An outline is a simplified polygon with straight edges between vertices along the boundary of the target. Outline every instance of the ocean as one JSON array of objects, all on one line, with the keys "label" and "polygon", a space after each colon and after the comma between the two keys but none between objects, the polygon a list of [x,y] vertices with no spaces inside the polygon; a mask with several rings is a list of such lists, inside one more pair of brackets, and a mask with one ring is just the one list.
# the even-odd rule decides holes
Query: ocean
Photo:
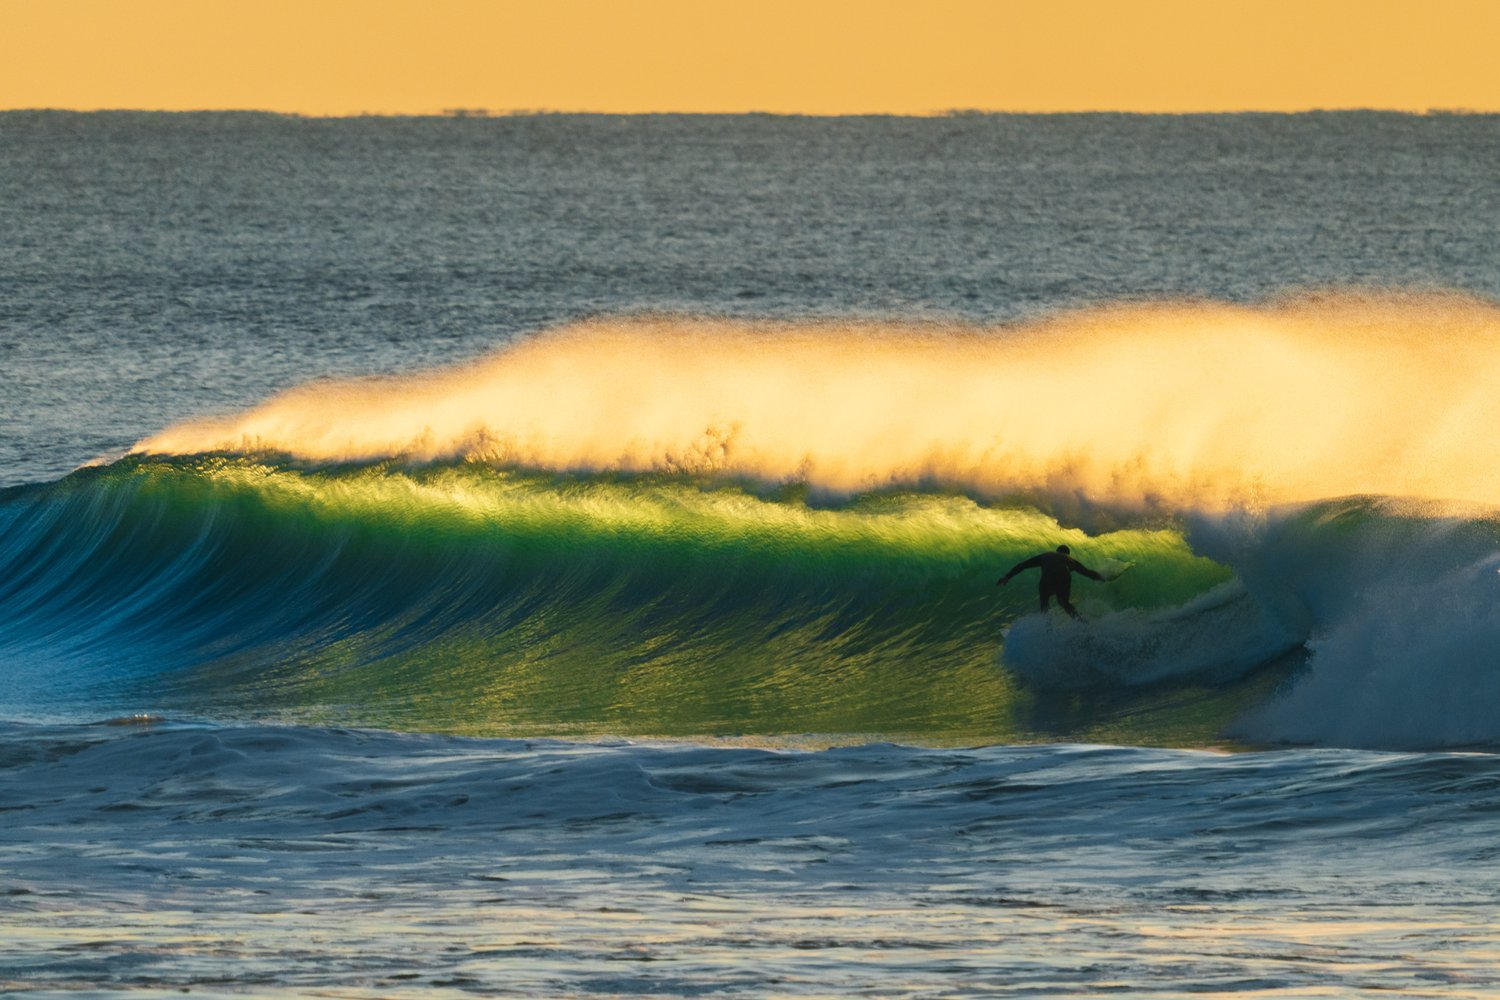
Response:
[{"label": "ocean", "polygon": [[[19,995],[396,996],[1491,996],[1500,994],[1500,806],[1500,461],[1500,264],[1500,116],[1378,113],[884,117],[587,116],[312,119],[257,113],[0,112],[0,991]],[[1080,621],[1038,612],[1035,574],[995,586],[1009,566],[1061,543],[1105,580],[1074,578]]]}]

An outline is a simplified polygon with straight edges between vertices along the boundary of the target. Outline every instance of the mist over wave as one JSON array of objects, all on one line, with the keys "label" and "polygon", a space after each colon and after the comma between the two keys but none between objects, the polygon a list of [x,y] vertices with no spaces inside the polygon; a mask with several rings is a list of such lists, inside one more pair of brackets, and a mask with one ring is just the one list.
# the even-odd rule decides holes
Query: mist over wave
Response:
[{"label": "mist over wave", "polygon": [[460,368],[411,376],[311,383],[238,415],[180,424],[137,443],[136,453],[267,452],[320,461],[468,459],[547,470],[718,473],[850,493],[896,485],[950,484],[993,498],[1019,494],[1138,509],[1215,510],[1366,494],[1493,502],[1500,494],[1500,463],[1477,461],[1500,418],[1500,397],[1491,390],[1500,367],[1500,307],[1464,296],[1339,295],[1298,299],[1252,308],[1207,303],[1097,309],[996,328],[877,324],[753,324],[683,318],[598,321],[539,334]]}]

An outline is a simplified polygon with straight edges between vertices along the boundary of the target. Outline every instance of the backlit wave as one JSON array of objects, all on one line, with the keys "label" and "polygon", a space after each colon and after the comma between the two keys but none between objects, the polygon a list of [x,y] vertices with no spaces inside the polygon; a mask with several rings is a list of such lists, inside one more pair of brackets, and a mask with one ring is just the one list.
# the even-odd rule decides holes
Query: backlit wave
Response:
[{"label": "backlit wave", "polygon": [[[1072,738],[1185,744],[1219,738],[1377,747],[1500,746],[1492,654],[1500,638],[1500,470],[1491,441],[1500,421],[1500,308],[1452,295],[1338,294],[1246,307],[1209,304],[1121,306],[989,329],[910,324],[740,323],[683,317],[593,322],[541,333],[451,371],[307,384],[241,414],[179,425],[139,443],[136,456],[50,484],[0,493],[0,651],[14,708],[95,703],[112,715],[169,709],[494,733],[858,733],[952,741]],[[1034,615],[1034,583],[993,584],[1004,566],[1061,541],[1118,580],[1078,587],[1085,624]]]},{"label": "backlit wave", "polygon": [[[1227,579],[1225,568],[1193,555],[1175,530],[1126,529],[1090,537],[1030,508],[986,509],[967,497],[939,494],[872,494],[838,506],[811,506],[796,492],[764,496],[688,477],[578,477],[499,471],[468,463],[393,469],[380,465],[314,470],[242,459],[130,460],[0,496],[0,717],[87,705],[100,717],[191,712],[218,718],[282,716],[335,723],[507,734],[677,734],[860,733],[964,742],[1036,737],[1028,697],[994,661],[1003,624],[1036,604],[1035,583],[996,588],[999,572],[1032,552],[1065,540],[1101,571],[1139,564],[1116,584],[1081,587],[1076,597],[1087,613],[1174,606]],[[1192,740],[1214,738],[1201,725]]]},{"label": "backlit wave", "polygon": [[[1026,505],[987,505],[943,491],[877,493],[812,504],[800,488],[754,492],[709,477],[530,474],[469,463],[312,467],[209,455],[190,459],[129,459],[46,485],[0,491],[0,717],[198,715],[498,734],[749,735],[977,743],[1041,739],[1200,745],[1222,739],[1371,747],[1500,746],[1500,685],[1492,662],[1500,631],[1500,522],[1493,510],[1352,497],[1251,513],[1186,515],[1171,526],[1082,531]],[[1113,582],[1079,581],[1073,594],[1086,620],[1037,616],[1034,576],[994,586],[1003,568],[1061,541]]]}]

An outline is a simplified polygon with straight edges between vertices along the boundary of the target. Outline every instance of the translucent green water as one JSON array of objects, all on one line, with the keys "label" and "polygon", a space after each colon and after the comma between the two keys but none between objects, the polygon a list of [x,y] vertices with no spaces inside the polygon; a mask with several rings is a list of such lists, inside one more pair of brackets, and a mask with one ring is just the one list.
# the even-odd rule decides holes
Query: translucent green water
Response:
[{"label": "translucent green water", "polygon": [[1001,628],[1035,606],[1034,580],[1023,577],[998,590],[994,579],[1017,560],[1065,541],[1086,565],[1130,572],[1109,585],[1079,579],[1074,596],[1086,614],[1175,606],[1229,578],[1227,569],[1195,555],[1171,526],[1085,534],[1026,506],[996,507],[944,493],[876,493],[831,502],[791,486],[777,491],[691,478],[540,475],[468,464],[307,468],[242,458],[124,462],[7,501],[36,551],[47,550],[59,600],[83,588],[93,597],[88,617],[39,600],[29,622],[81,630],[79,660],[107,658],[92,689],[154,709],[480,734],[868,738],[953,742],[1070,738],[1208,743],[1264,679],[1218,688],[1049,695],[1017,680],[1001,665]]}]

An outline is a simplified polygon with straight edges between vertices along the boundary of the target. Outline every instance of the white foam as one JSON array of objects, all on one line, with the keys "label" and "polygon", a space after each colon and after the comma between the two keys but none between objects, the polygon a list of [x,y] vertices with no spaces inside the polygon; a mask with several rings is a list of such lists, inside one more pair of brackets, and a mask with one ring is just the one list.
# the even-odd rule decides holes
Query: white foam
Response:
[{"label": "white foam", "polygon": [[1254,710],[1236,725],[1234,735],[1251,740],[1375,748],[1422,748],[1500,743],[1500,573],[1497,513],[1493,509],[1386,498],[1341,501],[1275,511],[1258,518],[1200,519],[1190,533],[1196,550],[1234,566],[1259,604],[1294,629],[1305,629],[1310,653],[1307,670],[1269,703]]},{"label": "white foam", "polygon": [[1500,553],[1441,570],[1392,571],[1388,576],[1350,585],[1352,599],[1322,623],[1312,642],[1308,672],[1273,701],[1254,710],[1236,726],[1236,735],[1256,740],[1373,748],[1421,748],[1500,745]]}]

